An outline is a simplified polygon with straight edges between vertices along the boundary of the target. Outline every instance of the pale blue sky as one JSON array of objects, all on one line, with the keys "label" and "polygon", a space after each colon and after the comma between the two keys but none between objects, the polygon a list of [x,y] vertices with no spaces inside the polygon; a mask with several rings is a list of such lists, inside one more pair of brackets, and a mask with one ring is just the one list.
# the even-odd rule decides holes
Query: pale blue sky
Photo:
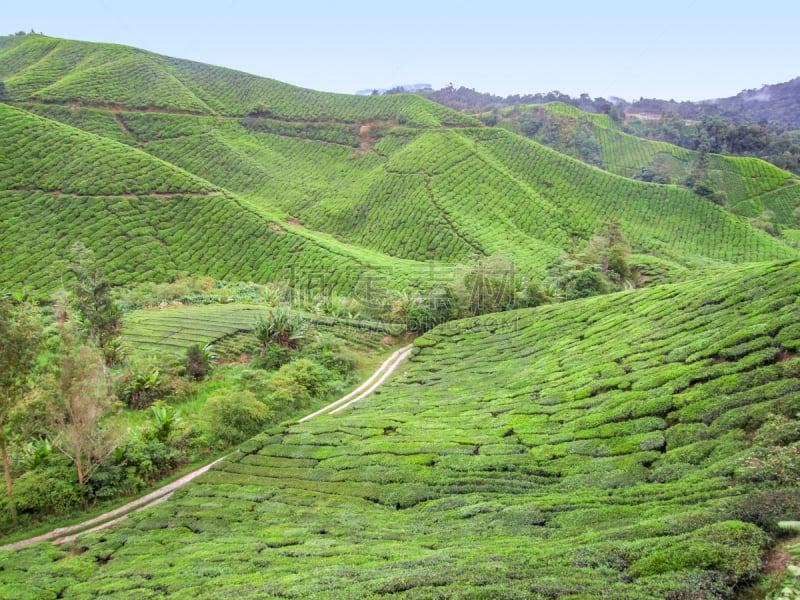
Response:
[{"label": "pale blue sky", "polygon": [[390,4],[376,1],[320,2],[305,0],[278,2],[223,1],[169,2],[165,0],[103,1],[9,1],[2,9],[0,35],[32,28],[54,37],[127,44],[169,55],[230,67],[315,89],[351,93],[357,89],[423,82],[439,87],[452,83],[502,95],[556,90],[573,95],[585,92],[593,96],[617,95],[630,100],[641,96],[695,100],[732,95],[746,88],[785,81],[800,76],[796,42],[800,4],[791,1],[727,2],[716,0],[662,0],[657,2],[618,0],[522,2],[513,0],[481,3],[408,0]]}]

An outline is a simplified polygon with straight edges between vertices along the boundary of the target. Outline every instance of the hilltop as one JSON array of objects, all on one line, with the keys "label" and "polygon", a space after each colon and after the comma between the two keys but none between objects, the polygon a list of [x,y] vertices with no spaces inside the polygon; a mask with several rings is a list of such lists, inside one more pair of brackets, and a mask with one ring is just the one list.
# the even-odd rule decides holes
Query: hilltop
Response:
[{"label": "hilltop", "polygon": [[244,598],[438,597],[637,598],[688,597],[699,592],[728,599],[739,585],[757,574],[777,521],[795,515],[800,504],[795,473],[783,470],[780,461],[796,454],[800,382],[800,263],[736,267],[728,275],[447,324],[416,341],[416,355],[405,376],[340,415],[280,427],[252,439],[237,453],[164,504],[104,532],[83,536],[78,552],[44,545],[0,556],[0,582],[6,594],[64,598],[118,595],[216,597],[221,591]]},{"label": "hilltop", "polygon": [[705,115],[718,115],[736,122],[755,122],[769,124],[771,128],[781,130],[796,130],[800,128],[800,77],[785,82],[774,84],[766,84],[756,89],[747,89],[731,97],[714,99],[697,102],[678,102],[643,98],[631,104],[630,111],[674,112],[686,118],[699,118]]},{"label": "hilltop", "polygon": [[52,38],[40,34],[0,38],[0,79],[4,84],[4,99],[12,101],[34,100],[45,103],[70,104],[74,106],[102,106],[111,109],[124,108],[176,113],[236,116],[256,115],[293,120],[311,120],[352,122],[393,118],[417,125],[453,125],[474,124],[474,119],[412,95],[402,97],[390,96],[374,98],[319,92],[224,68],[160,55],[134,48],[112,44],[90,43]]},{"label": "hilltop", "polygon": [[[631,180],[604,172],[500,128],[483,127],[478,120],[410,94],[358,97],[317,92],[246,74],[115,45],[76,42],[31,35],[0,41],[0,76],[6,93],[1,122],[8,160],[0,176],[3,191],[2,252],[7,257],[0,286],[45,294],[57,283],[59,264],[71,242],[82,238],[109,267],[114,283],[170,279],[181,271],[237,280],[294,281],[324,274],[326,289],[350,294],[365,277],[377,277],[395,287],[419,284],[432,264],[457,264],[476,256],[505,254],[528,276],[540,278],[554,259],[603,227],[610,217],[617,219],[638,256],[690,266],[793,258],[797,251],[689,190]],[[780,188],[782,172],[752,179],[757,190]],[[100,151],[108,160],[81,160]],[[164,195],[181,192],[180,201],[168,201]]]},{"label": "hilltop", "polygon": [[621,176],[664,184],[675,184],[693,188],[700,194],[778,235],[782,234],[792,240],[797,239],[800,228],[800,182],[795,175],[757,158],[727,156],[691,150],[665,142],[638,137],[627,133],[606,114],[587,113],[558,101],[540,105],[519,105],[483,115],[484,120],[496,121],[496,125],[527,136],[557,150]]}]

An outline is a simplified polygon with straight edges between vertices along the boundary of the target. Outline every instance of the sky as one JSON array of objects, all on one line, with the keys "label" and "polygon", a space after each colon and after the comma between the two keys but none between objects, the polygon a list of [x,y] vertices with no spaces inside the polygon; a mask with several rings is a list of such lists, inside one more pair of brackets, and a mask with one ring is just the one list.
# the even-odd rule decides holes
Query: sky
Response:
[{"label": "sky", "polygon": [[350,93],[367,88],[386,88],[401,84],[428,83],[438,88],[451,84],[502,95],[557,91],[571,95],[614,96],[634,100],[644,96],[686,101],[732,96],[742,90],[800,77],[800,63],[796,58],[796,33],[800,3],[787,1],[662,0],[658,2],[618,0],[522,2],[510,0],[492,2],[413,0],[398,2],[285,0],[281,2],[137,0],[133,1],[29,1],[7,2],[0,13],[0,35],[31,29],[53,37],[127,44],[163,54],[232,68],[319,90]]}]

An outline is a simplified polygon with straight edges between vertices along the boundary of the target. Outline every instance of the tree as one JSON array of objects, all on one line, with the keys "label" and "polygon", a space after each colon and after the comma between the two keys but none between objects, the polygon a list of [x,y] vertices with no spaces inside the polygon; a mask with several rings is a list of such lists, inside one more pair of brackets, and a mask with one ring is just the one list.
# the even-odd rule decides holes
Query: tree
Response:
[{"label": "tree", "polygon": [[0,444],[6,488],[12,518],[16,523],[17,515],[13,500],[13,491],[5,428],[6,422],[11,412],[21,400],[29,385],[29,374],[32,369],[41,338],[41,325],[34,310],[26,304],[15,308],[7,298],[0,298]]},{"label": "tree", "polygon": [[71,248],[72,258],[69,269],[76,279],[72,290],[76,301],[76,305],[86,324],[90,338],[102,351],[107,363],[114,364],[120,360],[120,351],[117,341],[121,326],[121,311],[110,294],[110,284],[104,277],[100,268],[94,260],[93,253],[80,242],[76,242]]},{"label": "tree", "polygon": [[201,381],[210,372],[212,360],[217,357],[212,351],[210,343],[203,346],[199,344],[189,345],[187,349],[185,360],[186,371],[189,376],[197,381]]},{"label": "tree", "polygon": [[550,284],[568,300],[603,294],[631,286],[637,275],[627,262],[631,251],[630,246],[621,229],[620,223],[615,219],[610,219],[603,228],[596,233],[582,249],[565,254],[548,269]]},{"label": "tree", "polygon": [[585,249],[579,256],[580,262],[585,265],[596,265],[602,274],[615,284],[619,284],[632,276],[627,260],[630,255],[630,246],[621,229],[619,221],[612,218],[607,223],[604,228],[594,235]]},{"label": "tree", "polygon": [[514,263],[500,255],[492,255],[479,260],[460,275],[455,286],[455,292],[458,298],[463,313],[469,316],[474,316],[511,309],[515,307],[517,279]]},{"label": "tree", "polygon": [[105,364],[101,351],[90,343],[83,343],[77,336],[73,322],[66,320],[59,323],[60,353],[53,389],[57,413],[55,420],[60,436],[58,447],[75,465],[81,498],[87,508],[85,486],[105,458],[114,450],[118,441],[116,432],[103,424],[103,418],[110,410],[113,400],[111,385],[105,374]]}]

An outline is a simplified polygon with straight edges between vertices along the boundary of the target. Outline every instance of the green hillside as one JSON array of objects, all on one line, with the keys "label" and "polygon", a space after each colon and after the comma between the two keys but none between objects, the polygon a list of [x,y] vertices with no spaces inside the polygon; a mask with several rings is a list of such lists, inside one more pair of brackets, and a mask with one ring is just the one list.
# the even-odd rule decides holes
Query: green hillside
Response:
[{"label": "green hillside", "polygon": [[[327,289],[351,294],[366,277],[376,277],[392,288],[415,285],[427,277],[427,265],[462,263],[477,255],[504,254],[525,274],[538,278],[564,252],[602,228],[610,217],[618,220],[635,253],[688,266],[786,259],[798,256],[795,249],[685,189],[634,181],[598,170],[500,128],[480,127],[478,121],[414,95],[359,97],[316,92],[225,69],[170,58],[123,46],[77,42],[30,35],[3,39],[0,45],[0,75],[7,105],[0,104],[3,162],[0,166],[1,250],[6,257],[0,275],[0,286],[44,295],[55,287],[69,246],[79,238],[94,249],[115,284],[172,278],[181,271],[243,281],[290,281],[323,273]],[[793,214],[793,188],[780,188],[784,172],[775,169],[742,181],[743,190],[772,190],[769,197],[748,197],[747,215],[763,206],[786,220]],[[739,167],[744,172],[756,163],[745,161]],[[598,130],[612,131],[597,117]]]},{"label": "green hillside", "polygon": [[47,103],[100,106],[188,113],[242,116],[252,114],[299,120],[329,120],[351,122],[385,119],[397,119],[411,124],[427,126],[475,124],[474,119],[413,95],[370,97],[323,93],[232,70],[164,56],[125,46],[64,40],[38,35],[3,38],[0,44],[0,81],[4,81],[6,98],[13,101],[35,100]]},{"label": "green hillside", "polygon": [[384,257],[317,236],[298,235],[265,216],[253,213],[231,194],[179,168],[133,148],[26,112],[0,103],[0,153],[5,159],[0,165],[0,253],[5,259],[0,267],[1,285],[36,292],[51,291],[61,278],[71,245],[80,239],[93,249],[113,282],[163,281],[182,271],[207,274],[222,279],[294,280],[305,285],[311,273],[325,273],[315,284],[352,291],[360,277],[392,267],[401,279],[410,268],[401,261],[390,262]]},{"label": "green hillside", "polygon": [[791,229],[800,228],[800,214],[793,214],[800,205],[800,185],[794,175],[762,160],[709,154],[702,165],[700,153],[663,142],[641,138],[623,132],[607,115],[591,114],[561,103],[550,103],[543,105],[523,105],[500,110],[495,116],[498,126],[520,133],[616,174],[631,178],[639,178],[677,184],[692,179],[703,179],[724,201],[732,212],[750,217],[762,216],[763,211],[753,214],[756,207],[761,208],[761,197],[777,191],[792,210],[768,214],[770,222]]},{"label": "green hillside", "polygon": [[[292,279],[287,270],[326,272],[331,289],[351,291],[364,272],[382,272],[381,278],[409,282],[410,272],[426,270],[420,261],[459,262],[474,254],[503,253],[513,258],[525,271],[541,274],[548,263],[569,247],[574,236],[587,238],[610,217],[618,218],[636,251],[689,263],[711,259],[735,262],[793,257],[789,247],[684,190],[632,181],[606,174],[498,129],[385,129],[365,153],[355,148],[357,133],[345,128],[302,128],[267,119],[224,119],[155,113],[84,111],[71,122],[103,134],[102,116],[115,120],[107,127],[132,137],[128,146],[9,107],[1,108],[4,151],[11,158],[0,176],[4,190],[3,250],[15,259],[4,264],[4,285],[46,290],[58,279],[53,254],[63,259],[74,240],[83,239],[110,265],[109,273],[117,282],[163,280],[178,271],[198,272],[220,278],[263,281]],[[46,106],[41,112],[57,117],[65,114]],[[175,193],[181,193],[180,201],[165,201]]]},{"label": "green hillside", "polygon": [[221,591],[240,598],[343,597],[456,598],[636,598],[731,597],[736,586],[758,572],[776,520],[795,516],[800,503],[796,471],[781,469],[781,460],[796,456],[800,389],[800,262],[734,268],[725,276],[447,324],[422,338],[406,375],[342,414],[275,429],[248,442],[239,453],[176,494],[170,502],[133,517],[109,530],[84,536],[75,549],[45,545],[0,554],[0,588],[4,597],[218,597]]}]

